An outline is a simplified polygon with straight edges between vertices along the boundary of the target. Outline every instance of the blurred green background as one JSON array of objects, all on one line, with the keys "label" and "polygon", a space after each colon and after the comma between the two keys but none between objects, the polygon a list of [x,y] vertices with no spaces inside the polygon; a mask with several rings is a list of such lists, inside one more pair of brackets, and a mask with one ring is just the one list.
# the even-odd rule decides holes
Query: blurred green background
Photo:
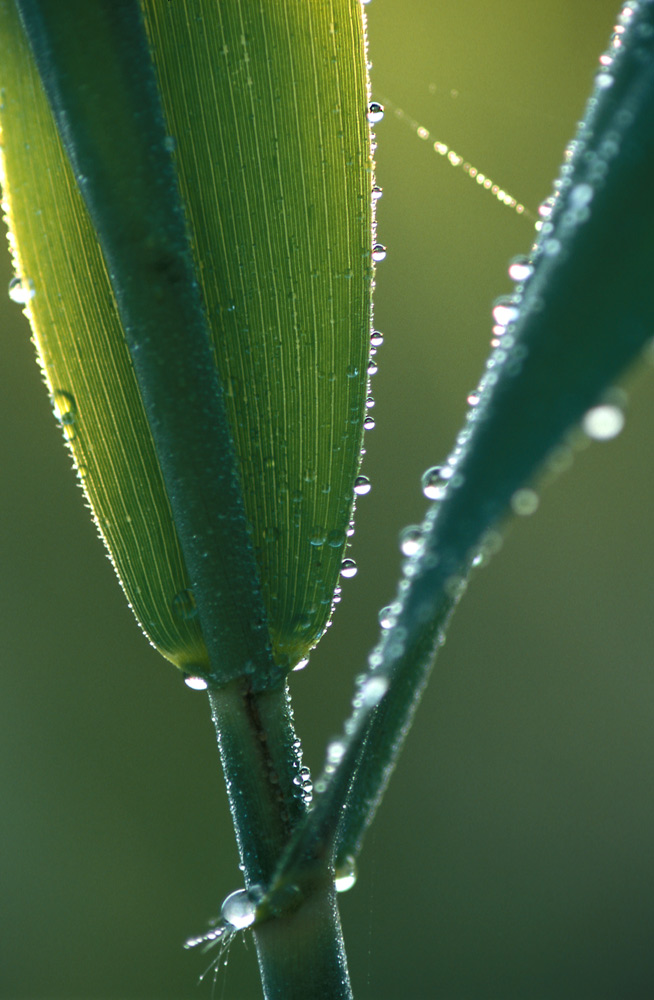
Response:
[{"label": "blurred green background", "polygon": [[[644,364],[625,382],[629,395],[626,427],[618,439],[576,452],[573,467],[543,493],[538,514],[513,525],[500,554],[475,577],[454,621],[399,767],[365,847],[356,889],[340,898],[353,982],[358,1000],[437,997],[446,1000],[654,997],[654,687],[653,376]],[[0,998],[167,1000],[211,996],[211,984],[194,985],[206,960],[180,948],[185,936],[199,931],[241,879],[205,696],[185,689],[180,677],[149,648],[131,617],[84,506],[45,396],[20,307],[1,300],[2,546],[0,748]],[[379,236],[390,252],[378,271],[376,324],[386,335],[374,381],[376,429],[368,435],[365,467],[374,489],[360,501],[352,554],[359,564],[330,630],[304,672],[291,677],[297,719],[310,765],[319,767],[326,739],[339,730],[358,673],[376,636],[377,610],[394,595],[400,528],[422,517],[421,472],[447,455],[488,351],[491,301],[509,290],[506,261],[529,248],[533,229],[441,158],[389,112],[378,131]],[[376,0],[368,7],[374,96],[394,103],[534,210],[551,189],[564,146],[572,135],[617,11],[616,0],[456,0]],[[254,950],[237,942],[217,982],[215,997],[251,1000],[259,996]],[[0,286],[10,279],[9,259],[2,256]]]}]

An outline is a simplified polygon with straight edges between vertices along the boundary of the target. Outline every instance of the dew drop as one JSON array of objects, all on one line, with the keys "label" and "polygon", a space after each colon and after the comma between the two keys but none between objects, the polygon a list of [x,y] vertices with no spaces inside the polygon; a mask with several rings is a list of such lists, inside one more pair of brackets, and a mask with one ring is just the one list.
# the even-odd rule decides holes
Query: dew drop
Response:
[{"label": "dew drop", "polygon": [[309,662],[309,658],[305,657],[298,661],[292,669],[295,672],[301,671],[306,668]]},{"label": "dew drop", "polygon": [[377,185],[374,185],[371,193],[373,201],[379,200],[383,196],[383,191],[381,187]]},{"label": "dew drop", "polygon": [[375,401],[374,397],[370,396],[368,397],[367,397],[365,405],[366,409],[370,409],[374,407],[375,405]]},{"label": "dew drop", "polygon": [[184,682],[190,689],[198,691],[206,690],[208,687],[208,682],[202,677],[198,675],[186,674],[184,676]]},{"label": "dew drop", "polygon": [[378,705],[388,690],[389,684],[388,678],[381,675],[371,675],[362,684],[359,691],[359,697],[363,706],[368,708],[372,708]]},{"label": "dew drop", "polygon": [[194,619],[197,616],[198,612],[194,596],[191,590],[188,588],[179,592],[172,600],[171,605],[173,613],[180,619],[186,621]]},{"label": "dew drop", "polygon": [[221,917],[223,921],[238,930],[247,928],[255,922],[256,916],[256,905],[262,891],[253,888],[249,890],[242,889],[234,892],[227,896],[221,907]]},{"label": "dew drop", "polygon": [[344,757],[346,749],[345,745],[341,739],[335,739],[330,742],[327,747],[327,762],[330,764],[338,764]]},{"label": "dew drop", "polygon": [[318,547],[324,545],[326,541],[326,535],[324,529],[316,525],[313,530],[311,535],[309,541],[312,546]]},{"label": "dew drop", "polygon": [[33,283],[30,278],[24,280],[19,277],[15,277],[10,280],[8,288],[9,299],[14,302],[20,304],[25,304],[35,297],[35,291]]},{"label": "dew drop", "polygon": [[400,550],[404,555],[409,557],[414,555],[419,552],[423,544],[423,535],[420,526],[409,526],[402,531],[400,538]]},{"label": "dew drop", "polygon": [[337,893],[349,891],[355,884],[357,879],[357,871],[355,859],[351,855],[347,855],[340,861],[335,868],[334,877],[334,883]]},{"label": "dew drop", "polygon": [[340,571],[340,575],[344,578],[349,579],[355,577],[358,570],[355,561],[351,557],[343,560]]},{"label": "dew drop", "polygon": [[375,420],[373,416],[369,415],[365,417],[363,423],[364,429],[368,431],[373,429],[375,426]]},{"label": "dew drop", "polygon": [[370,492],[371,488],[371,484],[368,478],[364,476],[359,476],[355,479],[354,492],[358,496],[364,495]]},{"label": "dew drop", "polygon": [[372,253],[372,259],[377,262],[381,262],[386,258],[387,254],[387,250],[385,246],[379,243],[373,244]]},{"label": "dew drop", "polygon": [[375,124],[381,121],[384,116],[384,106],[377,102],[370,102],[368,109],[367,118],[370,123]]},{"label": "dew drop", "polygon": [[327,536],[327,542],[330,547],[334,548],[338,548],[343,545],[345,538],[344,532],[334,528]]},{"label": "dew drop", "polygon": [[76,437],[75,420],[76,422],[77,408],[73,395],[62,390],[55,390],[52,397],[55,416],[63,427],[66,436],[70,441]]},{"label": "dew drop", "polygon": [[523,255],[518,255],[511,260],[509,264],[508,271],[509,277],[516,282],[523,282],[529,279],[533,273],[534,268],[528,257]]},{"label": "dew drop", "polygon": [[539,498],[537,494],[534,490],[527,488],[521,488],[514,493],[511,498],[511,506],[514,513],[520,516],[530,516],[536,511],[539,505]]},{"label": "dew drop", "polygon": [[519,309],[514,299],[510,296],[501,296],[493,303],[492,313],[494,321],[501,326],[505,327],[517,320],[519,315]]},{"label": "dew drop", "polygon": [[392,606],[386,606],[379,611],[379,622],[381,627],[385,629],[392,627],[395,621],[394,610]]},{"label": "dew drop", "polygon": [[435,500],[442,499],[445,487],[443,479],[441,475],[442,470],[440,466],[434,466],[429,468],[424,472],[421,480],[422,492],[429,499]]},{"label": "dew drop", "polygon": [[372,375],[376,374],[378,370],[378,366],[374,360],[370,359],[368,363],[367,369],[368,375],[372,376]]},{"label": "dew drop", "polygon": [[384,334],[378,331],[374,330],[373,331],[370,338],[370,342],[372,347],[378,347],[382,345],[384,338]]},{"label": "dew drop", "polygon": [[624,427],[625,419],[624,414],[618,406],[603,404],[590,409],[582,419],[582,429],[589,437],[595,440],[610,440],[618,435]]}]

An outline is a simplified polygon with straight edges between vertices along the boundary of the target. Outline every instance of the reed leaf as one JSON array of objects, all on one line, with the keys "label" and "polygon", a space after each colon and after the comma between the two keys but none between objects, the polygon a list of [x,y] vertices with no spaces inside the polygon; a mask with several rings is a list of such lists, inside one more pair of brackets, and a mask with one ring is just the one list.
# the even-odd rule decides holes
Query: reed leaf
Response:
[{"label": "reed leaf", "polygon": [[[176,4],[0,3],[4,104],[2,117],[4,202],[17,276],[12,293],[25,301],[46,383],[98,526],[134,613],[151,642],[178,667],[218,682],[254,669],[264,685],[305,657],[327,624],[346,542],[361,451],[369,347],[372,274],[371,169],[363,27],[359,5],[349,0],[315,7],[288,3],[219,5],[191,0]],[[169,410],[166,434],[187,440],[179,468],[165,465],[174,450],[159,439],[161,407]],[[168,239],[170,267],[157,277],[154,258]],[[153,374],[154,388],[144,388],[140,367]],[[265,661],[269,636],[276,669]]]}]

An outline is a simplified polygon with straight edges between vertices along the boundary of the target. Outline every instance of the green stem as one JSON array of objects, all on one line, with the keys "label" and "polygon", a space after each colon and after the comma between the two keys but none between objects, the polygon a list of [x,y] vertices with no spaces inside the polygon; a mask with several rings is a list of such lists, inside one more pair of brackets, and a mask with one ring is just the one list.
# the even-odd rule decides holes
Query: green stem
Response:
[{"label": "green stem", "polygon": [[[247,889],[268,886],[282,851],[305,810],[299,786],[292,779],[298,774],[300,763],[287,690],[283,685],[265,692],[254,692],[245,681],[239,680],[208,692]],[[280,916],[269,912],[270,919],[253,927],[265,999],[275,1000],[348,1000],[351,992],[329,858],[324,858],[312,881],[304,880],[301,893],[290,886],[285,898],[291,902]]]}]

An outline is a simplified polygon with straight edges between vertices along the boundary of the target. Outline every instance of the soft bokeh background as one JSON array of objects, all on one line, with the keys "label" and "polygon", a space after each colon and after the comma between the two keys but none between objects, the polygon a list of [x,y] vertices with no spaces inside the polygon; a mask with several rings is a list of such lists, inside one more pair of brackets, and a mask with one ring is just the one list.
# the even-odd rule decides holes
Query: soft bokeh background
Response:
[{"label": "soft bokeh background", "polygon": [[[627,380],[629,417],[619,439],[577,452],[572,469],[543,492],[539,513],[513,526],[500,554],[474,580],[457,614],[385,802],[366,843],[357,887],[341,901],[352,974],[358,1000],[437,997],[449,1000],[654,997],[654,670],[654,534],[652,530],[654,377],[645,364]],[[205,696],[191,692],[139,635],[85,510],[35,365],[28,330],[16,304],[1,303],[1,437],[0,978],[0,998],[164,1000],[211,996],[211,985],[194,986],[204,959],[180,950],[184,936],[199,931],[240,877]],[[448,453],[488,349],[491,302],[509,289],[506,260],[530,247],[532,229],[437,155],[389,113],[379,127],[378,175],[385,192],[379,208],[379,235],[390,251],[378,274],[377,325],[387,334],[374,384],[377,427],[369,436],[365,467],[374,491],[360,502],[354,550],[360,574],[348,583],[332,629],[304,672],[292,677],[297,719],[311,765],[318,768],[326,740],[340,728],[358,670],[375,638],[377,610],[394,594],[398,531],[422,516],[419,474]],[[376,0],[368,7],[374,87],[533,209],[549,192],[565,144],[572,134],[616,13],[616,0],[456,0]],[[215,997],[253,1000],[259,995],[253,950],[238,944],[218,978]],[[2,256],[0,285],[10,278],[8,258]]]}]

